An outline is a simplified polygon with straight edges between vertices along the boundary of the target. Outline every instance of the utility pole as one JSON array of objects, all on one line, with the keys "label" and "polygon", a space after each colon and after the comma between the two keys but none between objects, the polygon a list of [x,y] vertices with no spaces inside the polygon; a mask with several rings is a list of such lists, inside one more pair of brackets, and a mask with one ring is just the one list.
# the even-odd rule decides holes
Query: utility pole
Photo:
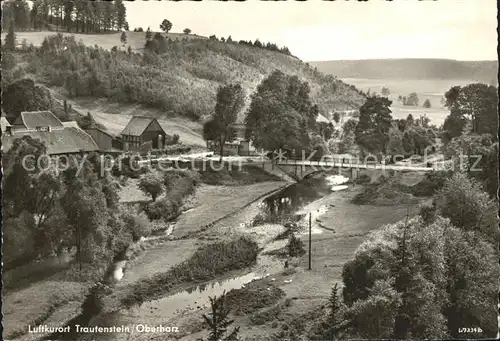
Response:
[{"label": "utility pole", "polygon": [[312,269],[311,265],[312,260],[311,256],[311,242],[312,224],[312,212],[310,212],[309,217],[309,265],[308,270],[310,270]]}]

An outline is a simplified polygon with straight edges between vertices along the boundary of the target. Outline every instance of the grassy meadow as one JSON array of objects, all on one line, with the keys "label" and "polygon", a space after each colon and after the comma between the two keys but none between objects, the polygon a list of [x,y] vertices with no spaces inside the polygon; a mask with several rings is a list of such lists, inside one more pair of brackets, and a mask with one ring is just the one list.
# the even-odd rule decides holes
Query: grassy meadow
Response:
[{"label": "grassy meadow", "polygon": [[[415,118],[426,113],[430,119],[432,124],[439,126],[443,123],[445,118],[449,113],[448,109],[441,104],[441,100],[446,92],[453,86],[460,85],[460,86],[477,82],[474,80],[457,80],[449,79],[423,80],[419,79],[415,80],[387,79],[346,78],[345,78],[344,77],[343,81],[356,87],[366,93],[369,89],[371,93],[375,92],[380,94],[382,87],[387,87],[390,91],[389,99],[393,100],[392,111],[392,116],[397,119],[405,118],[411,113]],[[417,93],[419,100],[419,106],[417,107],[403,105],[397,100],[399,95],[406,96],[413,92]],[[431,103],[431,108],[427,109],[421,106],[427,98]]]},{"label": "grassy meadow", "polygon": [[[162,127],[169,135],[178,134],[181,142],[192,147],[198,147],[202,148],[206,147],[206,143],[202,137],[202,124],[183,117],[173,117],[164,113],[160,110],[132,104],[116,103],[110,101],[103,98],[99,99],[87,97],[78,97],[67,100],[78,113],[84,115],[90,112],[97,123],[105,127],[107,132],[115,136],[119,136],[133,115],[153,117],[157,118]],[[64,89],[56,88],[52,88],[51,93],[53,97],[60,101],[65,100]]]}]

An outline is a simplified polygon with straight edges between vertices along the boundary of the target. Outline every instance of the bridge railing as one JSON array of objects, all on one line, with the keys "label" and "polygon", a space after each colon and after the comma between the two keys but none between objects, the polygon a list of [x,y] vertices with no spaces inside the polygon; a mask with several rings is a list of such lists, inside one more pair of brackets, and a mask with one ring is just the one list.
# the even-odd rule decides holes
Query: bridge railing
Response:
[{"label": "bridge railing", "polygon": [[285,159],[280,161],[278,160],[275,162],[278,164],[285,165],[308,166],[338,167],[357,168],[389,169],[396,170],[406,170],[427,171],[434,169],[431,167],[405,166],[403,166],[380,164],[374,161],[364,163],[360,163],[359,160],[347,159],[338,159],[316,160],[305,160],[289,159]]},{"label": "bridge railing", "polygon": [[301,165],[308,166],[306,165],[325,166],[335,166],[339,165],[342,167],[346,166],[351,167],[372,165],[374,166],[378,165],[374,162],[371,162],[363,164],[359,162],[359,160],[348,159],[344,158],[329,158],[331,159],[319,160],[311,160],[289,159],[285,159],[281,161],[277,160],[276,162],[277,164],[296,165]]}]

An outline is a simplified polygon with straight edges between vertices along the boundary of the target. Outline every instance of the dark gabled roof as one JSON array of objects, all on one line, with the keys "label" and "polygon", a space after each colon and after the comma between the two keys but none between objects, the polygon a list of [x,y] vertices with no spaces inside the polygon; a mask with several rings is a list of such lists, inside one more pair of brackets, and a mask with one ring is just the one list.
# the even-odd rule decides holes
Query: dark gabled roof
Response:
[{"label": "dark gabled roof", "polygon": [[33,111],[31,112],[21,112],[20,116],[15,120],[13,125],[19,126],[23,126],[28,129],[34,129],[38,127],[64,128],[62,123],[52,112],[48,111]]},{"label": "dark gabled roof", "polygon": [[139,116],[133,116],[127,125],[123,130],[121,134],[122,135],[141,136],[142,134],[148,127],[152,122],[157,120],[155,118]]},{"label": "dark gabled roof", "polygon": [[78,153],[81,151],[88,152],[99,151],[99,147],[89,134],[79,128],[67,126],[62,129],[50,131],[30,131],[22,133],[14,134],[10,136],[2,135],[2,144],[5,151],[9,150],[15,139],[28,135],[43,142],[47,148],[47,152],[52,155],[57,154],[71,154]]},{"label": "dark gabled roof", "polygon": [[115,136],[108,132],[104,130],[97,127],[91,127],[87,129],[86,130],[86,131],[95,130],[100,132],[114,139],[115,137]]}]

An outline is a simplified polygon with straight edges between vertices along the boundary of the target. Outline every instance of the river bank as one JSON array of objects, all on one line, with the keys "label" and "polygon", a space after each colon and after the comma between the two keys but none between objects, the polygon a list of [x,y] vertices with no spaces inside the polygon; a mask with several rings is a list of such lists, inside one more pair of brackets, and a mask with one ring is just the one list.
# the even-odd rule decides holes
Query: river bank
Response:
[{"label": "river bank", "polygon": [[[267,262],[278,266],[266,266],[269,276],[254,283],[264,290],[271,286],[276,286],[285,292],[285,296],[272,306],[254,312],[248,316],[230,316],[235,319],[234,326],[240,326],[241,340],[266,340],[269,336],[288,328],[298,320],[306,320],[309,315],[322,311],[335,283],[341,285],[343,264],[351,258],[357,248],[363,241],[368,233],[386,224],[394,223],[404,218],[407,212],[407,205],[381,207],[366,205],[360,206],[351,203],[352,198],[362,190],[361,186],[347,188],[317,200],[304,207],[303,212],[318,212],[323,214],[313,221],[312,248],[312,269],[308,270],[308,253],[293,261],[289,271],[283,269],[283,259],[273,257]],[[205,335],[207,332],[193,327],[195,323],[202,323],[201,312],[197,311],[163,322],[178,325],[181,330],[185,330],[186,334],[178,339],[185,340],[194,340]],[[268,243],[262,254],[281,249],[286,245],[286,240]],[[299,237],[308,248],[308,234],[305,229]],[[161,340],[156,336],[144,336],[140,340]],[[324,212],[320,212],[325,206],[330,207]]]},{"label": "river bank", "polygon": [[[274,305],[279,311],[268,321],[258,316],[250,317],[236,317],[235,325],[240,325],[243,339],[252,340],[260,340],[272,334],[279,325],[285,325],[291,320],[302,314],[318,310],[325,302],[334,283],[341,281],[342,266],[350,258],[369,232],[385,224],[400,220],[406,215],[407,206],[390,207],[360,206],[349,203],[351,199],[362,190],[361,186],[344,188],[340,191],[334,192],[306,204],[298,213],[305,215],[312,212],[314,217],[312,242],[313,270],[307,270],[307,255],[292,261],[292,269],[283,270],[283,259],[268,255],[270,251],[282,249],[286,244],[286,240],[273,241],[285,228],[279,224],[268,224],[253,226],[248,222],[263,209],[259,202],[250,205],[231,217],[231,222],[221,221],[198,235],[198,243],[231,238],[243,235],[252,236],[262,248],[256,265],[248,269],[225,274],[198,287],[190,285],[180,288],[174,293],[153,301],[146,302],[141,306],[109,315],[102,315],[92,321],[94,325],[133,325],[139,323],[150,325],[178,325],[179,333],[169,334],[169,338],[192,340],[204,335],[201,314],[208,310],[208,296],[219,295],[225,290],[238,289],[245,285],[257,285],[265,290],[272,285],[284,290],[285,296]],[[153,333],[133,335],[134,339],[147,340],[164,339],[166,335],[157,335]],[[123,334],[113,334],[113,340],[125,340],[130,336]],[[306,229],[298,236],[307,243]],[[266,314],[267,308],[253,314]],[[279,324],[276,320],[282,320]]]},{"label": "river bank", "polygon": [[[368,205],[356,205],[351,203],[352,198],[362,190],[362,186],[346,186],[327,182],[327,187],[338,190],[311,196],[309,201],[294,200],[273,195],[275,203],[296,202],[300,207],[291,208],[301,215],[298,237],[304,241],[307,249],[307,215],[312,212],[312,244],[313,266],[311,271],[307,270],[308,262],[307,254],[290,262],[291,268],[283,272],[284,259],[270,254],[285,247],[287,240],[274,240],[284,230],[284,226],[278,223],[252,224],[253,219],[263,210],[263,199],[255,200],[273,188],[262,184],[252,186],[238,186],[227,193],[237,194],[244,193],[250,203],[229,215],[220,210],[223,219],[215,219],[215,223],[204,229],[191,229],[188,237],[159,237],[142,242],[142,251],[126,264],[120,263],[121,273],[117,267],[114,272],[119,277],[112,295],[104,299],[104,312],[91,320],[90,325],[136,325],[140,323],[150,325],[176,325],[180,332],[168,336],[168,338],[191,340],[204,335],[201,314],[206,312],[209,296],[220,295],[222,291],[240,288],[244,285],[257,286],[263,290],[274,285],[286,294],[272,307],[253,312],[254,318],[237,316],[235,324],[241,326],[241,336],[247,340],[261,340],[276,332],[276,328],[286,328],[290,321],[310,312],[321,310],[333,284],[341,281],[342,266],[350,258],[369,232],[385,224],[400,220],[406,215],[407,206],[380,207]],[[164,296],[127,310],[117,304],[133,285],[159,272],[163,273],[189,258],[199,247],[219,241],[235,239],[242,236],[250,237],[258,243],[260,250],[256,264],[250,268],[232,271],[219,275],[213,280],[195,284],[191,283],[181,284]],[[165,339],[165,335],[116,333],[106,335],[106,339],[126,340],[131,338],[146,340]],[[210,212],[211,201],[199,200],[197,204],[204,205],[205,212]],[[275,190],[286,184],[279,182],[273,184]],[[209,199],[208,191],[197,199]],[[258,190],[261,194],[248,191],[249,187]],[[272,313],[268,309],[273,309],[272,318],[262,317]],[[193,219],[200,219],[198,215],[192,214]]]}]

